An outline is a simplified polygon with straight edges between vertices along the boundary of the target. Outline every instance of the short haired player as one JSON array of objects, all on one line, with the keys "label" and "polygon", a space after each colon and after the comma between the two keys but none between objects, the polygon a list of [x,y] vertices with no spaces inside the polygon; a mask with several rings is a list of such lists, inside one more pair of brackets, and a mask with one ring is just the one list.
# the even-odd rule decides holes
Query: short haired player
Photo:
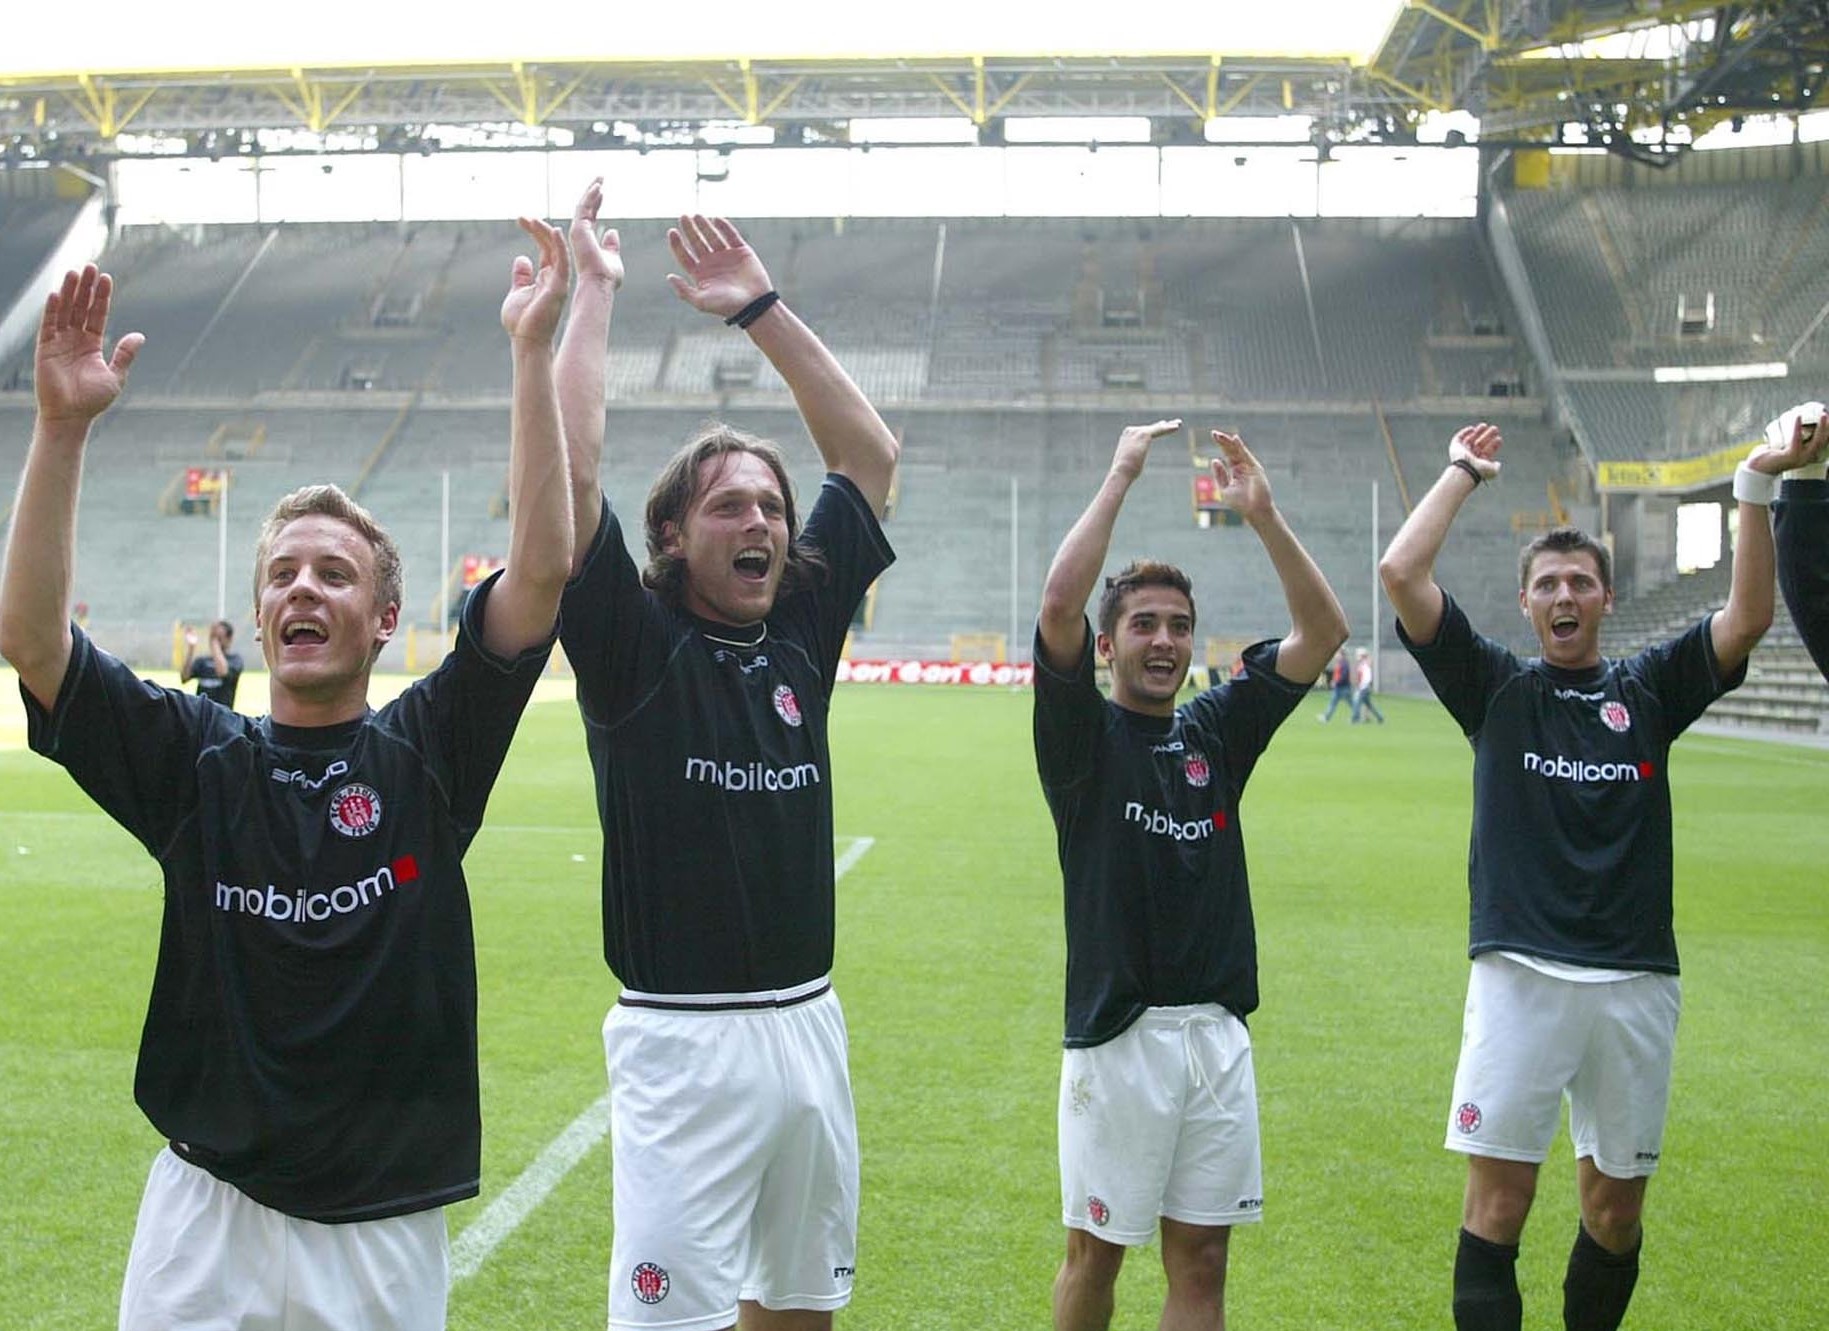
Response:
[{"label": "short haired player", "polygon": [[575,669],[603,832],[602,911],[605,959],[624,988],[603,1025],[612,1105],[613,1232],[608,1325],[691,1331],[818,1331],[850,1297],[857,1264],[858,1155],[843,1016],[831,985],[835,874],[827,712],[854,607],[893,557],[878,525],[898,457],[894,436],[819,339],[778,296],[759,257],[728,220],[688,215],[669,234],[676,296],[752,341],[789,387],[828,473],[802,529],[779,450],[729,427],[711,426],[677,453],[648,495],[645,570],[630,557],[619,515],[601,488],[606,334],[624,268],[616,232],[597,233],[601,181],[583,195],[570,234],[581,281],[556,368],[573,475],[578,571],[563,600],[563,644]]},{"label": "short haired player", "polygon": [[[1565,1097],[1576,1151],[1580,1219],[1564,1282],[1564,1325],[1571,1331],[1609,1331],[1620,1323],[1637,1277],[1644,1189],[1660,1158],[1680,993],[1672,916],[1672,834],[1667,762],[1672,742],[1716,699],[1741,682],[1749,653],[1769,626],[1773,611],[1773,538],[1764,506],[1742,499],[1728,602],[1681,634],[1619,661],[1602,658],[1598,635],[1614,603],[1608,549],[1581,531],[1562,527],[1533,540],[1521,553],[1519,606],[1539,642],[1540,655],[1525,659],[1480,634],[1434,578],[1434,564],[1457,512],[1499,470],[1500,430],[1482,422],[1455,434],[1443,472],[1391,541],[1379,568],[1403,640],[1474,750],[1469,990],[1445,1145],[1468,1156],[1469,1171],[1453,1286],[1453,1316],[1460,1331],[1516,1331],[1523,1313],[1514,1267],[1521,1235]],[[1796,443],[1754,452],[1745,468],[1762,477],[1794,466]]]},{"label": "short haired player", "polygon": [[513,351],[510,551],[506,569],[467,601],[455,650],[435,672],[377,711],[366,703],[371,666],[399,624],[399,553],[370,516],[334,486],[309,486],[283,499],[263,528],[253,570],[256,621],[271,679],[271,716],[249,718],[198,696],[141,681],[67,620],[80,474],[90,425],[119,395],[143,338],[131,332],[103,357],[113,283],[93,267],[69,275],[46,305],[36,347],[37,415],[0,579],[0,652],[18,668],[32,747],[58,763],[159,861],[164,877],[164,918],[134,1088],[139,1106],[168,1143],[151,1168],[122,1285],[122,1331],[186,1326],[363,1327],[434,1331],[444,1325],[448,1277],[443,1206],[478,1193],[480,1160],[473,946],[462,863],[519,717],[547,657],[570,558],[569,488],[551,376],[551,342],[566,292],[566,248],[555,227],[522,221],[541,248],[539,266],[518,258],[501,314]]},{"label": "short haired player", "polygon": [[[1238,803],[1256,761],[1349,633],[1339,601],[1274,504],[1263,469],[1238,437],[1214,431],[1222,458],[1212,464],[1223,501],[1250,525],[1271,560],[1292,617],[1288,633],[1245,649],[1240,675],[1176,707],[1194,641],[1195,607],[1188,576],[1170,564],[1139,560],[1105,582],[1095,635],[1086,615],[1123,501],[1143,469],[1152,440],[1181,427],[1169,419],[1123,430],[1107,478],[1057,550],[1045,584],[1036,640],[1034,739],[1040,778],[1055,825],[1065,888],[1067,951],[1066,1022],[1058,1120],[1066,1256],[1054,1285],[1056,1331],[1102,1331],[1112,1320],[1115,1282],[1126,1250],[1160,1236],[1168,1289],[1160,1325],[1171,1329],[1221,1326],[1230,1228],[1260,1219],[1263,1201],[1252,1050],[1244,1021],[1258,1005],[1257,958]],[[1111,669],[1109,701],[1094,683],[1095,656]]]}]

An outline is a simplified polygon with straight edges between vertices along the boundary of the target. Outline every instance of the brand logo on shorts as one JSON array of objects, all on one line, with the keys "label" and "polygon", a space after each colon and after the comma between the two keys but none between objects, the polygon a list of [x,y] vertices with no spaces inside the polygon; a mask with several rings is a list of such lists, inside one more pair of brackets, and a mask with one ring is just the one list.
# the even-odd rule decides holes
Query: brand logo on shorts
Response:
[{"label": "brand logo on shorts", "polygon": [[1111,1215],[1109,1206],[1097,1196],[1089,1195],[1087,1199],[1087,1206],[1089,1217],[1095,1225],[1102,1227],[1108,1223]]},{"label": "brand logo on shorts", "polygon": [[1470,1101],[1459,1106],[1454,1115],[1454,1126],[1464,1135],[1470,1135],[1480,1127],[1483,1121],[1482,1112],[1478,1106]]},{"label": "brand logo on shorts", "polygon": [[1613,733],[1625,733],[1630,727],[1631,721],[1628,709],[1619,701],[1608,701],[1599,708],[1600,719]]},{"label": "brand logo on shorts", "polygon": [[376,830],[381,819],[382,803],[378,793],[369,785],[353,783],[337,789],[329,800],[329,819],[332,826],[340,835],[352,838],[366,837]]},{"label": "brand logo on shorts", "polygon": [[662,1301],[670,1291],[670,1275],[665,1269],[651,1262],[644,1262],[637,1265],[632,1272],[631,1282],[634,1295],[642,1304],[653,1305]]},{"label": "brand logo on shorts", "polygon": [[802,726],[802,714],[796,696],[788,685],[782,684],[773,691],[772,698],[774,708],[783,721],[792,727]]},{"label": "brand logo on shorts", "polygon": [[1184,761],[1184,772],[1189,785],[1198,788],[1206,787],[1210,779],[1210,767],[1204,754],[1197,751],[1191,751]]},{"label": "brand logo on shorts", "polygon": [[1660,1159],[1660,1152],[1656,1151],[1644,1151],[1643,1150],[1635,1152],[1635,1161],[1642,1163],[1657,1163]]},{"label": "brand logo on shorts", "polygon": [[1238,1200],[1236,1209],[1243,1212],[1259,1211],[1264,1207],[1263,1197],[1245,1197]]}]

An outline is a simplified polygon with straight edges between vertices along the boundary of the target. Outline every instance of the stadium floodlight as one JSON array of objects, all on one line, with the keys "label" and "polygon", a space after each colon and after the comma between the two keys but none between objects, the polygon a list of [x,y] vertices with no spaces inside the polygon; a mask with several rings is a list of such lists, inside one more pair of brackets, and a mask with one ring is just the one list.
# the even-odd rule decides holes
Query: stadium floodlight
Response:
[{"label": "stadium floodlight", "polygon": [[1777,379],[1789,377],[1788,362],[1775,362],[1682,366],[1660,366],[1653,370],[1653,381],[1660,383],[1687,383],[1739,381],[1761,379]]},{"label": "stadium floodlight", "polygon": [[1124,116],[1120,117],[1006,117],[1004,123],[1004,141],[1009,144],[1148,144],[1152,142],[1152,126],[1148,117]]}]

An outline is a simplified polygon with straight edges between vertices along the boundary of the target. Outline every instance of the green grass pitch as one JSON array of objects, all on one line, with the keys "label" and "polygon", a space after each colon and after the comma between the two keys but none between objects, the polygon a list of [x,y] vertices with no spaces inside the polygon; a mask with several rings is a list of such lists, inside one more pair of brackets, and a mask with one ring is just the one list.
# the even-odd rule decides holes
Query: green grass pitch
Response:
[{"label": "green grass pitch", "polygon": [[[1033,774],[1026,693],[858,687],[841,691],[834,708],[838,848],[874,839],[839,885],[838,987],[847,1008],[863,1151],[864,1198],[856,1297],[838,1323],[861,1331],[1043,1328],[1062,1241],[1053,1144],[1063,946],[1052,832]],[[1316,726],[1313,707],[1296,712],[1259,766],[1242,808],[1261,942],[1264,1005],[1254,1020],[1266,1163],[1267,1214],[1234,1242],[1229,1297],[1232,1325],[1261,1330],[1444,1328],[1464,1166],[1440,1148],[1465,980],[1468,749],[1436,705],[1391,698],[1387,727]],[[1672,759],[1685,1002],[1664,1168],[1650,1188],[1644,1269],[1629,1328],[1817,1328],[1829,1303],[1829,1156],[1824,1151],[1829,961],[1829,752],[1692,735]],[[154,952],[160,902],[153,863],[41,758],[0,751],[0,1325],[43,1329],[111,1326],[137,1199],[158,1141],[131,1101],[132,1068]],[[596,829],[578,721],[569,702],[533,706],[469,860],[477,928],[485,1131],[483,1197],[449,1213],[455,1251],[487,1209],[605,1090],[599,1027],[614,990],[598,950]],[[608,1144],[599,1140],[451,1294],[453,1329],[602,1327],[609,1230]],[[1560,1278],[1576,1219],[1566,1136],[1546,1167],[1520,1265],[1528,1328],[1560,1326]],[[1117,1328],[1154,1327],[1162,1285],[1154,1249],[1133,1253],[1120,1284]]]}]

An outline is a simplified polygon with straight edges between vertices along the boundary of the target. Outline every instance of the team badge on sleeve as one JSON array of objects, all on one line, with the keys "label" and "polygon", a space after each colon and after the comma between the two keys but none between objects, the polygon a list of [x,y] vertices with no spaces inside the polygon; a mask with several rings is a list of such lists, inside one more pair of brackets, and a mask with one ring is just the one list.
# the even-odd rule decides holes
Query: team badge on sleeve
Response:
[{"label": "team badge on sleeve", "polygon": [[1599,714],[1602,721],[1613,733],[1625,733],[1631,726],[1629,711],[1623,703],[1616,701],[1608,701],[1600,707]]},{"label": "team badge on sleeve", "polygon": [[1203,788],[1208,785],[1211,773],[1209,764],[1204,754],[1198,751],[1190,751],[1184,761],[1184,772],[1189,785],[1196,788]]},{"label": "team badge on sleeve", "polygon": [[796,696],[788,685],[784,684],[779,686],[773,691],[772,700],[777,713],[787,725],[798,728],[802,723],[802,715]]},{"label": "team badge on sleeve", "polygon": [[1470,1135],[1477,1131],[1483,1121],[1483,1113],[1474,1102],[1466,1102],[1458,1107],[1454,1116],[1454,1126],[1464,1135]]},{"label": "team badge on sleeve", "polygon": [[334,792],[329,801],[329,819],[332,826],[340,835],[352,838],[366,837],[376,830],[381,819],[382,803],[378,793],[371,787],[357,782],[343,786]]},{"label": "team badge on sleeve", "polygon": [[637,1265],[632,1272],[631,1281],[633,1293],[640,1302],[647,1305],[659,1304],[670,1292],[670,1276],[666,1269],[652,1262],[644,1262]]}]

